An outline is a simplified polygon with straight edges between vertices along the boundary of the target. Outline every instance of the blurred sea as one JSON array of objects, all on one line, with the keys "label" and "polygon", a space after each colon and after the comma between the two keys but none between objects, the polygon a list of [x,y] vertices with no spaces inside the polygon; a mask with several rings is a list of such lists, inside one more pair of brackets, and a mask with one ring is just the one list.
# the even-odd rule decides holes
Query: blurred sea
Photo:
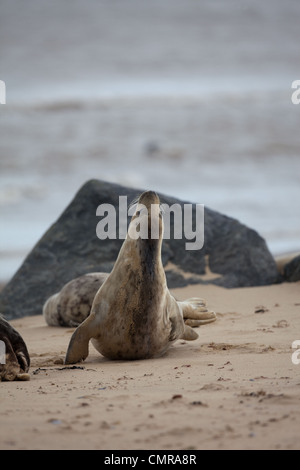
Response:
[{"label": "blurred sea", "polygon": [[233,217],[258,231],[266,240],[274,255],[300,250],[300,105],[293,105],[291,83],[300,77],[300,3],[295,0],[278,1],[236,0],[209,1],[181,0],[113,0],[64,1],[28,0],[2,0],[0,7],[0,79],[6,81],[6,104],[0,106],[0,281],[8,280],[40,237],[59,216],[82,184],[92,177],[144,189],[152,189],[187,200],[200,203]]}]

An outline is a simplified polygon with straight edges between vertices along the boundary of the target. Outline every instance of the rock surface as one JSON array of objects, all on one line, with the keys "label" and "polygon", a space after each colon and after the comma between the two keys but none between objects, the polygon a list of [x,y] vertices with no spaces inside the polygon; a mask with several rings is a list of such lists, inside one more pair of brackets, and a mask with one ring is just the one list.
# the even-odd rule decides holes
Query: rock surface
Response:
[{"label": "rock surface", "polygon": [[[110,272],[116,259],[123,240],[115,239],[100,240],[96,234],[96,226],[101,218],[95,214],[99,204],[108,203],[115,206],[118,214],[119,196],[128,196],[128,204],[143,191],[97,180],[91,180],[84,184],[59,218],[48,230],[29,254],[22,265],[0,294],[0,311],[8,320],[29,315],[41,314],[43,304],[48,297],[59,290],[68,281],[87,272],[100,271]],[[162,256],[167,275],[168,284],[170,288],[198,282],[204,284],[211,283],[229,288],[235,287],[268,285],[279,281],[276,264],[264,240],[258,233],[235,220],[205,207],[205,241],[202,250],[185,250],[186,239],[176,239],[164,240]],[[189,201],[181,201],[160,194],[161,202],[171,205],[175,203],[182,205]],[[211,276],[205,276],[208,270],[215,274]],[[171,235],[173,230],[171,223]]]},{"label": "rock surface", "polygon": [[300,280],[300,255],[291,260],[290,262],[285,265],[283,272],[283,277],[285,281],[291,282],[295,282]]}]

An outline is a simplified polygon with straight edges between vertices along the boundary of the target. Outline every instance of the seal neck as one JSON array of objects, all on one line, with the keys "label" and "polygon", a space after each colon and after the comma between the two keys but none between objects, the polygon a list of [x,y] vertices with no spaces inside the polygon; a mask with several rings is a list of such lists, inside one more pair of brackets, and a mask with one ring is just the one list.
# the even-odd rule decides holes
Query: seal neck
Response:
[{"label": "seal neck", "polygon": [[161,258],[161,252],[162,240],[141,239],[135,240],[128,238],[126,238],[122,246],[115,264],[114,269],[118,267],[119,263],[125,264],[128,272],[139,272],[139,276],[144,280],[148,280],[152,282],[157,278],[159,278],[160,282],[165,281],[165,274]]},{"label": "seal neck", "polygon": [[161,240],[144,240],[140,239],[142,240],[138,240],[138,247],[142,272],[148,277],[152,280],[158,275],[165,275],[161,259]]}]

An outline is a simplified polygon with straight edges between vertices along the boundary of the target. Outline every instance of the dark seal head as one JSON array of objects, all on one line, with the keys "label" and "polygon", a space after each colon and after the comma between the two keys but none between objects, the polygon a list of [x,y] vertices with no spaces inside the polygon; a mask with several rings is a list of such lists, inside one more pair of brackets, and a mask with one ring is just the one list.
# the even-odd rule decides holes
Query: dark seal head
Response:
[{"label": "dark seal head", "polygon": [[25,343],[18,331],[13,328],[0,314],[0,335],[1,347],[0,354],[1,358],[0,365],[0,381],[25,380],[29,380],[30,376],[28,373],[30,365],[30,357]]}]

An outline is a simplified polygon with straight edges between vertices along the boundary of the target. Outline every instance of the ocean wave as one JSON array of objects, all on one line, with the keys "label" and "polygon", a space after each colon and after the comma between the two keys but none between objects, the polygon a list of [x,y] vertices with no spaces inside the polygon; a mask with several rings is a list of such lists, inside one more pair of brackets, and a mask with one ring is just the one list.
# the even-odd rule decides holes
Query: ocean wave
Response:
[{"label": "ocean wave", "polygon": [[52,83],[46,84],[42,87],[31,84],[26,90],[16,89],[11,91],[6,104],[14,108],[29,108],[44,109],[49,111],[74,110],[102,106],[108,104],[126,105],[146,101],[157,102],[161,104],[169,104],[181,102],[188,104],[194,104],[198,102],[210,100],[215,101],[242,100],[257,99],[268,96],[285,96],[290,90],[291,84],[282,79],[265,76],[261,77],[248,77],[217,78],[185,80],[115,80],[108,82]]}]

